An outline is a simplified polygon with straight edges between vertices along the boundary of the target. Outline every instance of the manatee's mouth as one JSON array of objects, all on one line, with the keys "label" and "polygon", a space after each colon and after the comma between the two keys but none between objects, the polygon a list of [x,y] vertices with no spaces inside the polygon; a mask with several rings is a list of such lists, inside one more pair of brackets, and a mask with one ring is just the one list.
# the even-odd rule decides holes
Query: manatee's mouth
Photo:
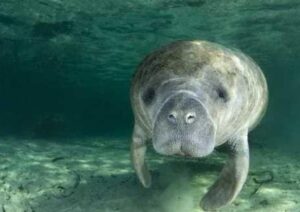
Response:
[{"label": "manatee's mouth", "polygon": [[212,153],[214,149],[215,143],[214,138],[215,140],[214,134],[210,137],[206,137],[206,139],[205,140],[200,137],[196,137],[192,139],[170,139],[165,137],[166,139],[162,138],[165,136],[159,136],[161,135],[155,136],[153,138],[153,146],[156,152],[163,155],[184,157],[189,158],[199,158],[204,157]]},{"label": "manatee's mouth", "polygon": [[[196,158],[194,156],[189,153],[184,152],[181,150],[178,151],[180,152],[175,153],[174,156],[188,158]],[[203,156],[197,156],[200,157],[205,157]]]}]

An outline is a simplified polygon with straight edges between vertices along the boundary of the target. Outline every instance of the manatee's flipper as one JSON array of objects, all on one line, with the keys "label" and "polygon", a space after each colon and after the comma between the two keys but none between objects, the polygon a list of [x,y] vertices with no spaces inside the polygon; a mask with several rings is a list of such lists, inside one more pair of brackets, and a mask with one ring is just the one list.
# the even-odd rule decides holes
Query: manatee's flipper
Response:
[{"label": "manatee's flipper", "polygon": [[205,210],[212,210],[223,206],[233,201],[240,191],[242,187],[246,180],[248,172],[249,166],[249,152],[247,135],[247,131],[243,131],[240,135],[229,141],[229,144],[231,148],[229,159],[223,169],[218,179],[212,186],[202,199],[200,205]]},{"label": "manatee's flipper", "polygon": [[149,172],[145,163],[146,143],[147,138],[143,130],[142,130],[138,124],[135,124],[133,133],[132,138],[131,151],[131,155],[134,168],[140,181],[144,187],[149,188],[151,185],[151,177]]}]

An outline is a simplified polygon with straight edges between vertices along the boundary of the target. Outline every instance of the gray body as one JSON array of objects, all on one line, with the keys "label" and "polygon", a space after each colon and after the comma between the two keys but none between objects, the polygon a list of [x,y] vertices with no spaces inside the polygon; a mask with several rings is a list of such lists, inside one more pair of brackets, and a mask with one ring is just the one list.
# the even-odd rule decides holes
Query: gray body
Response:
[{"label": "gray body", "polygon": [[179,155],[199,158],[209,154],[218,146],[226,142],[230,145],[232,153],[219,178],[204,197],[201,202],[201,207],[208,210],[221,207],[232,201],[237,195],[245,182],[249,167],[248,132],[256,126],[261,119],[266,109],[268,98],[267,84],[264,75],[258,66],[248,57],[236,50],[231,50],[220,45],[204,41],[178,41],[160,49],[147,56],[139,66],[133,78],[131,90],[131,100],[135,121],[131,151],[134,167],[141,182],[146,187],[150,187],[151,179],[144,160],[146,148],[146,141],[152,141],[154,148],[158,153],[166,155]]}]

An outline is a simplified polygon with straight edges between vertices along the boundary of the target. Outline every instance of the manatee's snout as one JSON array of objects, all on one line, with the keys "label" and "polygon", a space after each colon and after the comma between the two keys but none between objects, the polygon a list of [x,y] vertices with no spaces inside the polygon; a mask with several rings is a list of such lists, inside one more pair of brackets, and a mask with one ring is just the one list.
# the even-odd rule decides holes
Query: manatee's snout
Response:
[{"label": "manatee's snout", "polygon": [[195,157],[201,157],[207,155],[213,151],[215,140],[215,128],[213,122],[208,113],[208,112],[201,102],[197,98],[197,97],[188,93],[183,92],[175,95],[167,99],[161,107],[154,122],[153,137],[153,141],[154,149],[159,153],[166,155],[179,155]]}]

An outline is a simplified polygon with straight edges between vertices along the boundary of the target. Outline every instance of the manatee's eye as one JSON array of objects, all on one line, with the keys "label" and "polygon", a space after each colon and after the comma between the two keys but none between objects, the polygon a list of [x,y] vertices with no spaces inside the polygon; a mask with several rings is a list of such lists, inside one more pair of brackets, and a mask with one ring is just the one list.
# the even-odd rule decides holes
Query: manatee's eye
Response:
[{"label": "manatee's eye", "polygon": [[143,94],[142,99],[144,102],[144,103],[148,105],[149,104],[152,102],[155,96],[155,90],[152,88],[148,88]]},{"label": "manatee's eye", "polygon": [[224,102],[226,102],[230,99],[229,98],[228,94],[224,88],[218,87],[216,90],[217,94],[219,98],[223,99]]}]

